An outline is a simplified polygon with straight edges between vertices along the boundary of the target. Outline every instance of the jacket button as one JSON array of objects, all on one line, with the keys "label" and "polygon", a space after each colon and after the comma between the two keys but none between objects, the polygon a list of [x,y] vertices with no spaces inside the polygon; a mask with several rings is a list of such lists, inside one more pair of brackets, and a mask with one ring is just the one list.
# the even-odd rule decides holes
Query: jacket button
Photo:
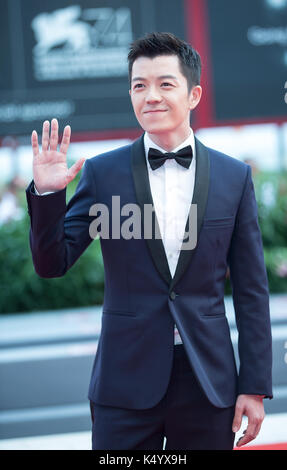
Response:
[{"label": "jacket button", "polygon": [[171,300],[175,300],[175,299],[177,295],[173,290],[170,294],[170,296],[169,296]]}]

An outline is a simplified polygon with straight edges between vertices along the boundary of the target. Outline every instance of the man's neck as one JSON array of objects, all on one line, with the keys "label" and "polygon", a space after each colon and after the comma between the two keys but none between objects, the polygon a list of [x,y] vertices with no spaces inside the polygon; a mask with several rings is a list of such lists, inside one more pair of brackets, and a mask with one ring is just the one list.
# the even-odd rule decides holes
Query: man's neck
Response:
[{"label": "man's neck", "polygon": [[163,149],[167,152],[171,151],[177,147],[188,138],[191,132],[190,127],[183,132],[181,133],[167,134],[169,133],[156,134],[148,133],[149,138],[157,145]]}]

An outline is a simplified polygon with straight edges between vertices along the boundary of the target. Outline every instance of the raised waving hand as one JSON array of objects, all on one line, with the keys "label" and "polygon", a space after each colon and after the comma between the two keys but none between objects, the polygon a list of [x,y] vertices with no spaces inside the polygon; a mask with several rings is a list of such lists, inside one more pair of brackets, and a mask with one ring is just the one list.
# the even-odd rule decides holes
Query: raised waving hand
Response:
[{"label": "raised waving hand", "polygon": [[51,133],[50,130],[50,122],[46,120],[43,124],[42,139],[42,148],[40,153],[39,149],[38,136],[35,130],[32,133],[31,140],[33,152],[33,178],[37,191],[41,194],[49,191],[54,192],[65,188],[76,176],[81,169],[86,158],[81,158],[69,168],[67,165],[67,153],[70,142],[71,133],[71,129],[68,124],[64,129],[62,140],[58,150],[58,123],[57,119],[52,119],[51,124]]}]

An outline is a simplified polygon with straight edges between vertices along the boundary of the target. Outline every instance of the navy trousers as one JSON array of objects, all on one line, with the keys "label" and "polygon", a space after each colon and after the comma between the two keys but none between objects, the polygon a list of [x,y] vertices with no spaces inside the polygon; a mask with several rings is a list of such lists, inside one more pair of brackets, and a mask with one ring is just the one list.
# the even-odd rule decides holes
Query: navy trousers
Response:
[{"label": "navy trousers", "polygon": [[229,450],[233,449],[235,435],[232,431],[232,423],[234,415],[234,407],[221,409],[213,406],[207,399],[196,379],[187,358],[183,345],[175,345],[173,365],[170,381],[166,393],[160,402],[152,408],[144,410],[134,410],[98,405],[91,402],[92,426],[92,450]]}]

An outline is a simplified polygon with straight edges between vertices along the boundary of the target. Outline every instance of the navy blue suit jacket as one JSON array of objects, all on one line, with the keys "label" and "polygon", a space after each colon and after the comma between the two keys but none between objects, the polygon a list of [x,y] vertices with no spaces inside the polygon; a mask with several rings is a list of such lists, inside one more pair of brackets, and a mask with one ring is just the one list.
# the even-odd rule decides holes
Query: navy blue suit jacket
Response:
[{"label": "navy blue suit jacket", "polygon": [[[157,404],[166,392],[171,372],[174,344],[174,323],[176,323],[192,367],[201,386],[209,400],[216,406],[223,408],[233,405],[239,393],[272,396],[271,375],[271,336],[268,286],[250,166],[226,155],[206,147],[196,139],[196,166],[195,185],[192,204],[197,204],[197,243],[195,248],[181,251],[175,275],[171,276],[162,241],[154,237],[150,239],[138,238],[100,238],[105,270],[105,289],[101,333],[94,363],[88,397],[96,403],[133,409],[147,409]],[[27,199],[31,221],[30,242],[35,270],[42,277],[62,277],[92,241],[89,232],[90,224],[95,218],[88,213],[94,203],[103,203],[109,208],[110,228],[112,221],[112,196],[120,196],[120,205],[137,204],[144,211],[144,205],[153,203],[149,182],[142,137],[130,145],[86,160],[76,192],[67,205],[65,190],[41,197],[34,195],[31,183],[27,189]],[[239,372],[236,367],[224,303],[224,286],[229,266],[239,338],[238,342],[240,363]]]}]

